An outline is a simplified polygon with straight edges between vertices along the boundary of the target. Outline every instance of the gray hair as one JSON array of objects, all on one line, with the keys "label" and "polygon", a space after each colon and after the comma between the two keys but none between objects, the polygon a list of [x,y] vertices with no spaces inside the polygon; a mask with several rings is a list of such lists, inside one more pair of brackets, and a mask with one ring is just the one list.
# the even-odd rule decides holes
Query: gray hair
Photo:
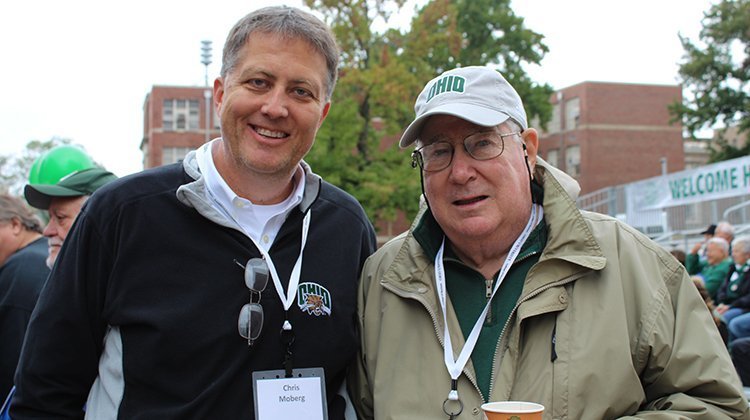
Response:
[{"label": "gray hair", "polygon": [[718,233],[723,233],[727,234],[730,238],[734,236],[734,228],[729,222],[723,221],[718,223],[715,229],[715,234]]},{"label": "gray hair", "polygon": [[713,243],[717,244],[725,253],[729,253],[729,244],[724,238],[718,237],[713,237],[707,241],[707,245]]},{"label": "gray hair", "polygon": [[18,198],[4,194],[0,196],[0,221],[5,222],[14,220],[18,220],[23,225],[26,230],[35,232],[42,233],[42,224],[40,220],[24,202]]},{"label": "gray hair", "polygon": [[247,15],[238,21],[230,31],[226,40],[223,51],[221,77],[225,78],[227,74],[233,70],[237,64],[240,52],[251,35],[256,32],[277,35],[287,39],[300,39],[308,42],[325,59],[328,72],[326,92],[326,101],[330,100],[336,83],[338,70],[339,50],[334,35],[329,27],[315,16],[302,10],[286,6],[273,6],[259,9]]},{"label": "gray hair", "polygon": [[732,248],[734,249],[741,248],[744,253],[750,253],[750,235],[743,235],[735,238],[732,242]]}]

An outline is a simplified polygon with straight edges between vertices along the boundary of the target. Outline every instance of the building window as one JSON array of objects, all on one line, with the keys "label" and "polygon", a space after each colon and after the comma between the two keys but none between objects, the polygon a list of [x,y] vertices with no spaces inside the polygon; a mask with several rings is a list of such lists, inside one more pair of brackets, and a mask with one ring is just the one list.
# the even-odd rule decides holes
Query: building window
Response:
[{"label": "building window", "polygon": [[162,124],[164,131],[174,131],[173,123],[174,125],[173,100],[164,100],[163,107]]},{"label": "building window", "polygon": [[558,167],[558,162],[559,156],[558,158],[559,151],[556,149],[552,149],[554,150],[549,150],[547,153],[547,159],[546,159],[549,164],[553,166]]},{"label": "building window", "polygon": [[162,150],[162,165],[166,165],[168,164],[175,163],[184,159],[184,158],[191,149],[187,147],[164,147]]},{"label": "building window", "polygon": [[144,138],[141,145],[142,159],[142,168],[145,168],[144,169],[148,167],[149,157],[148,143],[147,139]]},{"label": "building window", "polygon": [[554,134],[560,132],[561,128],[560,126],[561,120],[560,115],[561,109],[560,102],[553,105],[552,115],[550,120],[547,125],[548,130],[547,130],[549,134]]},{"label": "building window", "polygon": [[188,130],[195,131],[199,130],[200,114],[199,109],[200,111],[200,104],[199,100],[190,100],[188,103],[189,112],[188,125]]},{"label": "building window", "polygon": [[570,146],[566,148],[565,155],[566,164],[565,171],[573,177],[578,177],[580,174],[580,147],[576,145],[577,146]]},{"label": "building window", "polygon": [[171,99],[166,99],[163,103],[163,108],[162,123],[164,131],[196,131],[199,129],[200,115],[200,102],[197,100]]},{"label": "building window", "polygon": [[578,127],[580,112],[580,102],[579,98],[573,98],[566,101],[565,106],[565,130],[571,130],[575,129]]}]

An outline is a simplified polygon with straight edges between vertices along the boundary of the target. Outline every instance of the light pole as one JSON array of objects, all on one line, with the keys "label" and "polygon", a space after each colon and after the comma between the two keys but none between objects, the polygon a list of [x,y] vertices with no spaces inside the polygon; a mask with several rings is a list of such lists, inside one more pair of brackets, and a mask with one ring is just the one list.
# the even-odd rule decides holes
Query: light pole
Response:
[{"label": "light pole", "polygon": [[205,67],[205,88],[204,92],[205,106],[205,142],[207,143],[210,138],[210,128],[211,130],[210,117],[211,101],[212,93],[208,81],[208,67],[212,62],[212,41],[208,40],[201,40],[201,62]]}]

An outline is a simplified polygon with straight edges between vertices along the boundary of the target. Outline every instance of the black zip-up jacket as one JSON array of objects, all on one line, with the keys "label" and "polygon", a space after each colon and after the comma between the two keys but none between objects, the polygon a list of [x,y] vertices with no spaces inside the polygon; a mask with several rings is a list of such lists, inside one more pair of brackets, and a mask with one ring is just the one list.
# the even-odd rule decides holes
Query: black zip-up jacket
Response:
[{"label": "black zip-up jacket", "polygon": [[738,284],[738,297],[732,301],[727,298],[728,293],[729,281],[734,273],[736,272],[736,265],[732,262],[727,276],[717,291],[717,303],[724,303],[736,308],[750,309],[750,271],[746,271],[742,273],[738,273],[738,275],[743,277]]},{"label": "black zip-up jacket", "polygon": [[[284,350],[279,335],[284,318],[282,305],[271,280],[260,298],[266,316],[260,338],[252,347],[238,334],[238,314],[250,297],[239,263],[261,256],[254,244],[234,223],[217,213],[205,198],[205,188],[192,152],[184,165],[176,164],[121,178],[97,191],[87,202],[64,246],[57,264],[33,314],[16,378],[17,392],[11,407],[11,418],[82,418],[84,404],[89,418],[150,419],[254,419],[252,376],[253,371],[283,369]],[[344,401],[337,393],[357,349],[356,314],[356,293],[361,266],[375,248],[375,232],[358,202],[343,191],[319,179],[303,161],[307,183],[302,203],[289,214],[269,252],[285,288],[300,250],[303,212],[312,211],[296,302],[288,312],[295,334],[293,358],[295,368],[324,367],[329,419],[343,419]],[[319,286],[316,301],[328,302],[329,315],[302,310],[299,305],[306,282]]]}]

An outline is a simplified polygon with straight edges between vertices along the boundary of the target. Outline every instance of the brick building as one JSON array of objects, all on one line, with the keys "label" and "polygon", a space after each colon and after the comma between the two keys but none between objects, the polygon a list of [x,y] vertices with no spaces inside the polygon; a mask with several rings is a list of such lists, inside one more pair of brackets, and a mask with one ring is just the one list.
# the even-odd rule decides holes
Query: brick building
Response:
[{"label": "brick building", "polygon": [[[546,160],[576,178],[585,194],[607,187],[619,185],[659,175],[663,170],[662,158],[666,158],[666,168],[669,173],[686,169],[686,157],[691,167],[705,163],[707,152],[703,149],[692,152],[683,143],[681,124],[670,124],[669,104],[681,100],[681,86],[675,86],[592,82],[583,82],[556,92],[550,99],[554,107],[553,116],[545,131],[540,130],[539,154]],[[144,169],[180,161],[187,152],[206,142],[206,100],[209,102],[209,140],[219,136],[219,121],[211,103],[210,91],[206,99],[206,87],[164,86],[153,86],[144,102],[144,131],[141,146]],[[375,221],[382,242],[408,228],[409,222],[401,214],[396,222]],[[395,147],[399,136],[383,137],[381,147]],[[376,119],[372,122],[375,129],[382,128],[382,123]]]},{"label": "brick building", "polygon": [[153,86],[151,91],[147,94],[144,104],[144,129],[142,142],[140,147],[143,154],[143,168],[150,168],[176,162],[184,157],[188,151],[196,148],[205,142],[207,137],[206,122],[208,121],[208,138],[212,139],[220,135],[219,128],[219,120],[214,111],[211,98],[211,89],[204,87],[164,86]]},{"label": "brick building", "polygon": [[660,175],[664,167],[669,172],[684,170],[685,158],[681,123],[671,124],[668,107],[671,103],[682,100],[681,85],[652,85],[594,82],[584,82],[557,91],[551,98],[553,106],[553,116],[545,131],[540,133],[539,154],[546,160],[574,177],[581,184],[581,195],[605,188]]}]

